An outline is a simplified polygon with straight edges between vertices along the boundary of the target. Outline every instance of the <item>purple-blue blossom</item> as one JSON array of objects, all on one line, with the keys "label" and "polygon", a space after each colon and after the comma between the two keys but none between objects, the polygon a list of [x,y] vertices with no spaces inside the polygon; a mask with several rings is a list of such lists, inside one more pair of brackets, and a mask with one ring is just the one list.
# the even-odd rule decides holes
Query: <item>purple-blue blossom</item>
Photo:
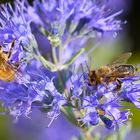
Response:
[{"label": "purple-blue blossom", "polygon": [[[36,0],[33,2],[33,6],[28,6],[28,18],[30,18],[42,33],[46,35],[47,39],[50,43],[46,48],[52,47],[59,47],[56,52],[58,57],[59,62],[60,64],[64,64],[66,62],[75,54],[82,48],[86,48],[86,44],[89,38],[95,38],[100,36],[109,32],[110,33],[115,34],[119,29],[120,31],[122,22],[115,18],[122,12],[121,10],[116,12],[112,7],[107,0],[99,1],[95,1],[89,0],[88,2],[85,0],[78,0],[74,1],[74,0],[70,1],[66,0],[67,1],[61,0],[52,0],[54,1],[48,0],[44,0],[42,1]],[[46,53],[48,53],[47,50]],[[86,59],[82,60],[83,61]]]},{"label": "purple-blue blossom", "polygon": [[84,71],[83,74],[77,74],[72,76],[70,82],[69,80],[69,85],[70,85],[71,82],[70,91],[70,98],[73,99],[78,102],[78,107],[76,101],[73,105],[77,108],[77,111],[84,112],[82,116],[81,115],[79,121],[83,121],[83,125],[96,125],[100,123],[98,122],[103,122],[106,127],[110,129],[113,128],[113,129],[117,129],[127,122],[128,121],[131,114],[129,106],[125,106],[121,103],[124,102],[129,102],[133,104],[138,108],[140,107],[140,100],[139,102],[140,94],[140,76],[136,76],[123,78],[121,79],[122,83],[122,86],[120,90],[116,89],[117,85],[115,81],[108,84],[107,86],[103,83],[99,85],[96,87],[93,85],[89,85],[88,78],[88,74]]},{"label": "purple-blue blossom", "polygon": [[[1,5],[0,10],[0,42],[3,47],[2,49],[7,52],[9,51],[10,45],[15,39],[15,46],[12,55],[7,63],[12,66],[16,62],[21,61],[19,68],[16,71],[16,76],[15,80],[8,82],[0,81],[0,100],[3,104],[3,105],[15,119],[19,116],[26,116],[28,117],[33,108],[39,109],[43,112],[47,113],[51,120],[50,124],[60,115],[61,111],[68,113],[65,107],[72,108],[77,120],[81,126],[89,126],[93,125],[96,126],[100,123],[102,123],[109,129],[116,129],[120,127],[128,121],[130,114],[129,107],[122,105],[122,102],[129,102],[133,104],[138,108],[140,108],[140,80],[140,76],[128,77],[121,79],[122,83],[122,87],[118,90],[116,89],[117,85],[116,81],[110,82],[107,86],[103,83],[98,85],[97,87],[93,85],[89,85],[88,75],[85,71],[81,74],[74,74],[70,79],[71,72],[70,65],[75,63],[75,71],[79,68],[81,62],[85,61],[86,57],[90,51],[90,48],[87,53],[86,50],[87,42],[91,39],[95,39],[106,33],[115,33],[122,28],[121,27],[122,21],[115,19],[122,11],[113,12],[114,9],[111,8],[108,0],[104,0],[100,1],[96,0],[89,0],[88,2],[85,0],[41,0],[34,0],[33,5],[29,5],[26,1],[15,0],[13,8],[10,4]],[[76,56],[74,55],[81,50],[83,50]],[[45,69],[42,65],[41,61],[46,67]],[[69,82],[66,87],[67,78]],[[33,32],[37,30],[36,34]]]},{"label": "purple-blue blossom", "polygon": [[[59,93],[55,87],[52,80],[48,77],[54,78],[47,73],[45,69],[39,61],[35,59],[33,61],[34,55],[39,58],[39,53],[35,54],[38,50],[31,31],[30,26],[30,20],[26,20],[26,14],[25,1],[22,2],[17,0],[14,4],[14,9],[10,3],[4,4],[6,5],[1,5],[0,19],[1,27],[0,32],[1,36],[0,41],[3,46],[2,49],[8,53],[11,46],[11,44],[15,39],[13,51],[11,56],[7,63],[12,66],[17,62],[19,62],[19,66],[16,71],[16,78],[12,81],[8,82],[0,81],[0,93],[1,91],[0,99],[2,102],[4,107],[8,109],[11,115],[13,115],[15,120],[19,116],[27,116],[30,114],[32,107],[36,107],[41,109],[44,108],[48,108],[50,109],[48,113],[52,120],[56,119],[60,112],[61,106],[66,103],[64,96]],[[40,106],[36,106],[36,102],[39,102]]]},{"label": "purple-blue blossom", "polygon": [[9,113],[16,119],[20,116],[24,116],[29,117],[30,111],[31,113],[31,109],[35,107],[41,109],[46,108],[44,109],[51,108],[50,112],[46,112],[50,115],[51,118],[56,119],[56,117],[60,114],[60,110],[62,106],[66,103],[65,97],[58,92],[54,85],[52,80],[48,78],[44,73],[43,75],[43,68],[40,63],[35,60],[31,62],[30,63],[30,64],[24,66],[23,64],[22,68],[17,72],[17,76],[15,80],[10,82],[0,81],[0,100],[3,104],[4,107],[8,109]]},{"label": "purple-blue blossom", "polygon": [[[53,34],[57,34],[63,31],[65,35],[77,33],[81,32],[82,30],[86,31],[85,34],[87,33],[87,34],[93,30],[98,31],[116,31],[120,29],[120,21],[115,19],[114,18],[119,15],[122,11],[115,12],[117,13],[110,12],[111,7],[109,7],[109,3],[107,0],[99,1],[91,1],[93,0],[88,1],[88,2],[84,0],[70,1],[59,0],[59,1],[54,0],[52,1],[47,1],[45,0],[41,2],[39,0],[35,0],[34,3],[34,11],[32,8],[32,12],[33,10],[35,15],[35,12],[40,19],[40,23],[46,28],[46,30]],[[37,22],[39,21],[35,21],[33,22]]]},{"label": "purple-blue blossom", "polygon": [[0,35],[1,33],[0,39],[0,43],[2,44],[4,44],[11,43],[15,38],[18,42],[18,44],[27,45],[29,43],[29,39],[31,39],[31,34],[30,23],[31,22],[26,20],[24,12],[25,12],[24,2],[23,1],[21,2],[17,0],[17,1],[14,2],[15,7],[14,9],[10,3],[9,3],[1,5],[0,10],[0,25],[1,23],[0,30]]}]

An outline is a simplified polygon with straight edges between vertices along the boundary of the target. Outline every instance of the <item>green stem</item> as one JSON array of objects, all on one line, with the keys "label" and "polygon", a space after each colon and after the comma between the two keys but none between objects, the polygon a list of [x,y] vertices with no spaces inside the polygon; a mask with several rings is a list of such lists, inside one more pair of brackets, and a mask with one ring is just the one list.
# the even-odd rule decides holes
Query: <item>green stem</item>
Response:
[{"label": "green stem", "polygon": [[120,136],[120,131],[118,129],[117,136],[117,140],[122,140]]},{"label": "green stem", "polygon": [[57,57],[56,52],[56,48],[52,46],[52,56],[54,64],[57,64]]},{"label": "green stem", "polygon": [[63,79],[63,76],[60,70],[59,72],[58,70],[59,78],[63,88],[65,88],[65,83]]},{"label": "green stem", "polygon": [[59,62],[63,61],[62,60],[63,47],[62,44],[59,46]]}]

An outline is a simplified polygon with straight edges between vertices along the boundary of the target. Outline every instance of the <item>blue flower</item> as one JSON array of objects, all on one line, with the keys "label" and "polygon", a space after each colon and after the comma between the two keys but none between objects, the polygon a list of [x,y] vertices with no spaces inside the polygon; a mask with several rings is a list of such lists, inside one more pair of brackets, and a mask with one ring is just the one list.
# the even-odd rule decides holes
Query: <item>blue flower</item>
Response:
[{"label": "blue flower", "polygon": [[[42,1],[36,0],[33,2],[33,6],[28,6],[28,18],[30,17],[31,20],[37,25],[38,29],[44,33],[47,37],[47,38],[50,43],[48,47],[60,47],[59,51],[56,51],[59,58],[59,64],[63,64],[69,60],[75,54],[82,48],[85,48],[87,42],[89,38],[95,38],[109,32],[114,33],[119,30],[121,29],[121,21],[116,19],[115,19],[121,12],[122,11],[114,12],[111,8],[109,2],[106,0],[101,1],[97,1],[89,0],[88,2],[84,0],[71,1],[65,0],[52,0],[54,1],[48,0],[44,0]],[[74,62],[79,64],[78,59]],[[83,56],[81,60],[82,61],[85,61],[85,59],[83,60]],[[46,48],[46,43],[45,46]]]},{"label": "blue flower", "polygon": [[118,20],[113,19],[122,12],[120,11],[115,13],[111,13],[109,9],[108,11],[107,8],[109,8],[109,4],[110,3],[105,0],[101,2],[89,0],[88,3],[84,0],[70,1],[59,0],[59,1],[54,0],[52,1],[47,1],[45,0],[41,2],[39,0],[35,0],[34,3],[34,13],[36,13],[40,19],[40,23],[46,28],[46,30],[53,34],[57,34],[61,32],[61,28],[64,31],[66,31],[72,34],[79,33],[83,30],[87,32],[84,33],[87,34],[92,31],[94,30],[98,32],[111,31],[116,31],[120,29],[120,21]]},{"label": "blue flower", "polygon": [[[60,115],[61,112],[60,111],[62,106],[66,104],[66,98],[65,98],[63,93],[61,94],[57,91],[54,85],[52,80],[48,80],[50,81],[47,83],[46,82],[45,89],[46,95],[43,101],[43,103],[47,103],[47,104],[50,108],[50,112],[49,110],[48,115],[51,119],[51,121],[49,125],[48,126],[56,119],[57,119],[58,115]],[[49,101],[48,103],[45,101]]]},{"label": "blue flower", "polygon": [[84,115],[80,116],[80,120],[81,122],[82,120],[83,124],[91,125],[97,125],[100,121],[98,120],[101,120],[105,125],[108,129],[117,129],[123,125],[124,123],[128,121],[129,117],[131,114],[129,110],[130,107],[124,106],[120,103],[124,102],[130,102],[136,106],[138,109],[140,106],[140,100],[139,102],[140,94],[140,77],[138,76],[122,78],[121,81],[122,81],[122,85],[121,89],[116,89],[117,85],[117,82],[112,82],[107,85],[107,86],[103,83],[97,86],[93,85],[89,85],[88,77],[87,73],[83,72],[83,74],[77,74],[72,76],[70,81],[71,85],[69,86],[70,90],[70,97],[74,107]]},{"label": "blue flower", "polygon": [[23,115],[28,116],[30,112],[32,103],[35,101],[41,100],[41,95],[38,95],[36,91],[34,89],[32,84],[25,83],[23,84],[19,84],[15,82],[8,83],[4,82],[1,82],[0,85],[1,89],[0,90],[1,96],[0,94],[0,99],[3,103],[3,106],[8,109],[9,109],[11,115],[12,115],[16,118],[14,118],[15,120],[18,116]]},{"label": "blue flower", "polygon": [[24,66],[23,65],[20,71],[21,72],[17,72],[17,77],[14,81],[10,82],[8,82],[0,81],[0,101],[2,101],[4,107],[8,109],[11,115],[16,119],[20,116],[25,116],[29,117],[32,108],[35,107],[42,109],[44,108],[47,109],[47,112],[53,120],[60,114],[60,110],[61,108],[66,102],[65,98],[58,92],[53,83],[53,81],[48,78],[43,72],[43,68],[41,68],[40,63],[35,60],[34,60],[32,64],[32,60],[29,65]]},{"label": "blue flower", "polygon": [[137,108],[140,108],[140,99],[139,101],[140,97],[140,76],[132,76],[134,77],[129,77],[122,80],[123,82],[122,91],[119,93],[122,98],[123,99],[134,104]]},{"label": "blue flower", "polygon": [[10,3],[5,4],[1,5],[0,11],[0,25],[1,23],[0,30],[0,34],[1,34],[0,38],[0,42],[3,44],[11,43],[15,38],[18,42],[18,44],[27,45],[29,42],[29,38],[31,38],[31,32],[30,25],[30,21],[27,21],[25,17],[25,9],[24,2],[16,1],[14,4],[14,8],[12,7]]}]

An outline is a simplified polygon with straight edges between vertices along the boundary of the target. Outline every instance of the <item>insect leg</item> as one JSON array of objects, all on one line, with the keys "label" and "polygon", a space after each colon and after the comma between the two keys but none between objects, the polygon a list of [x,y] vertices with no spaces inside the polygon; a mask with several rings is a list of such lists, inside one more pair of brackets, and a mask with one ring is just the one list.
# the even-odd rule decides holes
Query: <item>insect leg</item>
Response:
[{"label": "insect leg", "polygon": [[14,68],[16,72],[18,68],[19,69],[21,65],[20,64],[25,62],[26,60],[23,58],[20,59],[20,60],[14,63],[12,63],[13,68],[14,66]]},{"label": "insect leg", "polygon": [[13,51],[13,49],[15,45],[15,38],[12,42],[11,47],[8,53],[7,59],[9,59],[10,58]]},{"label": "insect leg", "polygon": [[122,86],[122,84],[123,82],[119,79],[118,78],[116,79],[117,85],[115,89],[116,90],[120,90]]},{"label": "insect leg", "polygon": [[18,69],[21,62],[19,61],[13,64],[15,70],[16,69],[17,70]]}]

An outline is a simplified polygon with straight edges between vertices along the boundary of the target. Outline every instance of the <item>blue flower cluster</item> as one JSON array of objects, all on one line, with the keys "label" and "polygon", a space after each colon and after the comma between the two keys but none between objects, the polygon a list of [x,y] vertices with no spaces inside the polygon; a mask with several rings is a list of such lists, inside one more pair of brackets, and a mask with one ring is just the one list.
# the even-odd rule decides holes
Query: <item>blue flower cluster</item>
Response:
[{"label": "blue flower cluster", "polygon": [[[42,68],[38,66],[33,65],[38,63],[40,62],[35,61],[35,60],[31,62],[27,66],[22,67],[21,72],[17,74],[17,78],[15,80],[8,83],[4,81],[1,81],[0,84],[0,91],[1,95],[0,96],[0,100],[3,101],[3,106],[9,109],[10,113],[14,118],[15,119],[17,119],[20,115],[29,117],[30,112],[32,107],[47,108],[53,108],[48,113],[55,119],[58,114],[60,113],[60,109],[63,104],[65,104],[65,99],[56,89],[54,85],[52,80],[50,80],[45,74],[44,76],[43,70],[39,70]],[[40,104],[39,106],[35,103],[39,103]]]},{"label": "blue flower cluster", "polygon": [[78,1],[80,0],[75,1],[71,1],[65,0],[67,1],[61,0],[55,0],[51,1],[43,0],[41,3],[39,0],[35,0],[37,1],[34,1],[34,11],[31,7],[29,11],[33,11],[31,15],[36,13],[36,18],[38,15],[38,19],[40,19],[40,21],[34,21],[41,24],[48,31],[52,34],[57,34],[61,32],[63,37],[64,38],[66,38],[66,35],[71,35],[78,34],[81,32],[86,35],[94,30],[98,32],[115,31],[117,31],[121,29],[119,20],[113,19],[121,13],[121,11],[117,12],[113,14],[110,12],[110,8],[107,1],[103,0],[102,2],[89,0],[88,2],[84,0]]},{"label": "blue flower cluster", "polygon": [[[86,52],[86,44],[89,38],[94,38],[101,37],[100,35],[108,32],[110,33],[114,33],[121,29],[121,21],[114,18],[122,12],[120,11],[113,13],[113,10],[107,0],[97,1],[99,0],[43,0],[34,0],[32,7],[27,1],[15,0],[11,6],[11,4],[7,3],[0,6],[0,43],[3,51],[0,52],[0,63],[3,67],[0,68],[0,76],[6,72],[5,67],[11,68],[16,76],[17,77],[9,82],[7,82],[0,78],[0,99],[2,102],[4,107],[16,118],[21,115],[29,117],[32,108],[35,107],[43,110],[47,112],[52,121],[56,119],[60,113],[62,109],[64,110],[66,106],[76,109],[78,113],[78,121],[82,122],[83,125],[97,125],[101,119],[107,128],[117,128],[127,121],[130,114],[129,110],[120,103],[123,101],[132,102],[138,109],[140,106],[139,97],[140,99],[139,90],[139,76],[126,78],[122,79],[122,86],[120,90],[116,90],[116,82],[109,83],[108,88],[103,84],[100,84],[97,88],[88,84],[88,75],[84,71],[82,75],[76,74],[75,76],[70,70],[71,64],[75,64],[78,68],[80,67],[79,62],[85,60]],[[12,54],[8,60],[5,60],[4,57],[10,50]],[[11,50],[10,46],[13,41],[15,42],[14,46]],[[19,63],[19,67],[15,69],[15,63]],[[66,87],[68,79],[72,81]]]},{"label": "blue flower cluster", "polygon": [[30,21],[27,21],[24,16],[23,14],[24,8],[24,3],[22,2],[16,1],[15,4],[16,5],[15,9],[13,8],[11,4],[7,3],[8,4],[1,5],[0,10],[0,25],[1,23],[0,30],[0,35],[1,33],[0,40],[1,44],[5,44],[10,43],[15,39],[19,42],[17,43],[20,44],[27,45],[29,42],[29,38],[31,38],[31,30],[29,25],[30,23]]},{"label": "blue flower cluster", "polygon": [[89,38],[94,38],[99,37],[103,34],[108,33],[108,32],[113,34],[117,32],[117,31],[121,29],[121,21],[116,19],[115,18],[123,11],[120,11],[113,13],[113,10],[110,10],[111,8],[108,3],[107,0],[100,1],[96,1],[90,0],[88,2],[84,0],[75,0],[77,1],[71,0],[72,1],[66,0],[42,0],[44,1],[35,0],[33,3],[33,7],[29,6],[28,9],[28,15],[30,19],[32,19],[36,26],[43,27],[45,31],[44,31],[52,47],[56,47],[60,46],[61,50],[59,54],[59,64],[63,64],[69,60],[74,54],[78,52],[80,48],[85,48],[86,46],[86,42],[87,42]]},{"label": "blue flower cluster", "polygon": [[[129,102],[133,104],[138,108],[140,108],[140,100],[139,102],[140,94],[140,76],[136,76],[124,78],[121,79],[122,83],[122,87],[118,91],[117,86],[117,82],[112,82],[108,85],[105,85],[105,83],[101,84],[97,87],[93,85],[89,85],[88,76],[88,74],[84,72],[83,74],[79,75],[75,75],[71,77],[71,92],[70,98],[75,100],[74,106],[76,106],[77,110],[83,113],[82,117],[78,120],[83,122],[83,126],[85,124],[92,125],[96,125],[100,123],[99,119],[104,123],[106,127],[110,129],[111,128],[117,129],[118,128],[127,121],[128,121],[128,118],[131,114],[129,110],[130,106],[125,106],[121,103],[125,102]],[[77,103],[78,101],[78,107],[77,105],[76,101]]]}]

